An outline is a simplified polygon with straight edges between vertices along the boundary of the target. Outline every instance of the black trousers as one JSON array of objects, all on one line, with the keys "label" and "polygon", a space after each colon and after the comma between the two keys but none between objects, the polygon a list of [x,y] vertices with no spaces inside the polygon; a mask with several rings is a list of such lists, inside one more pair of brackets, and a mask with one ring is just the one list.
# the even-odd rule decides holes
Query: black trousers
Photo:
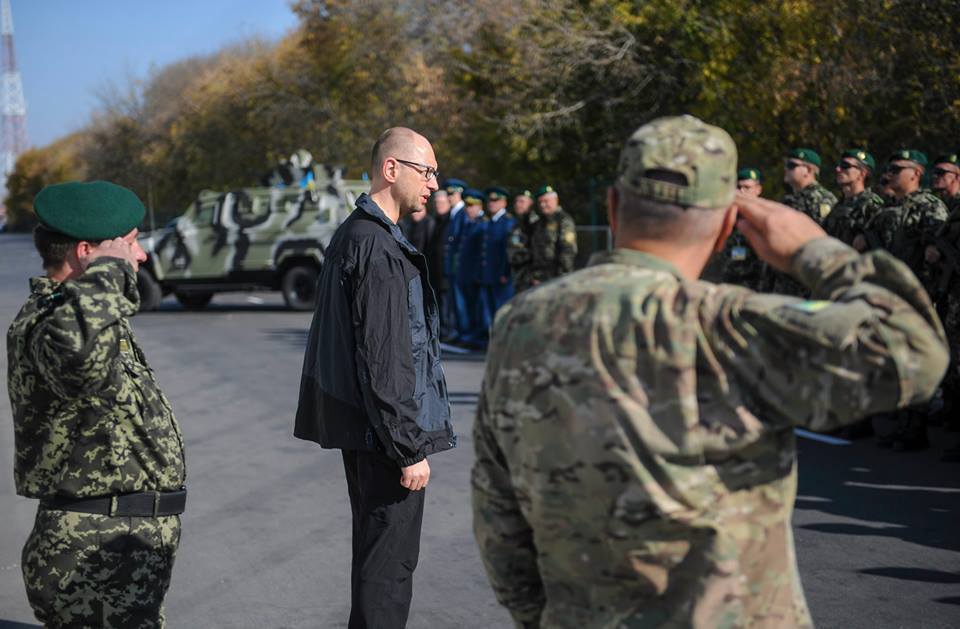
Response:
[{"label": "black trousers", "polygon": [[418,561],[425,490],[411,492],[400,485],[401,472],[396,463],[380,452],[353,450],[342,451],[353,518],[350,629],[388,629],[405,627],[412,597],[413,574]]}]

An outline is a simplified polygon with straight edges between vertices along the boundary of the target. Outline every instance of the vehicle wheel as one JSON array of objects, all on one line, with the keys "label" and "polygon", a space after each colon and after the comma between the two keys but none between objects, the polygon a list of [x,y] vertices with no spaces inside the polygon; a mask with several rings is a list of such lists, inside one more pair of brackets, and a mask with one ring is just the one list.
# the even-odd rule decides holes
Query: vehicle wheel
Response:
[{"label": "vehicle wheel", "polygon": [[293,266],[286,271],[281,282],[281,289],[285,303],[291,310],[305,311],[314,309],[316,304],[318,271],[314,266]]},{"label": "vehicle wheel", "polygon": [[210,302],[213,296],[212,292],[192,292],[175,292],[175,296],[179,303],[189,310],[200,310],[206,307]]},{"label": "vehicle wheel", "polygon": [[140,297],[139,311],[152,311],[157,309],[163,297],[161,287],[147,270],[140,268],[137,274],[137,286]]}]

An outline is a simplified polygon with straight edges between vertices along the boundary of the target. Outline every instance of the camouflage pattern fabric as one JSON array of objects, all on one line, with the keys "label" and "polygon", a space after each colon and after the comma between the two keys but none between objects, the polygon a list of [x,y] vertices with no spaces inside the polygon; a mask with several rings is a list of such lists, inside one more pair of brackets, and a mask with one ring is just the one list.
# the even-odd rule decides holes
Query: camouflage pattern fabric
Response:
[{"label": "camouflage pattern fabric", "polygon": [[180,534],[179,516],[121,518],[44,509],[40,508],[22,556],[23,575],[29,601],[39,619],[46,627],[58,628],[95,627],[109,629],[153,629],[165,626],[162,603],[169,585]]},{"label": "camouflage pattern fabric", "polygon": [[856,236],[863,233],[869,220],[884,207],[884,200],[876,193],[868,189],[855,196],[841,198],[836,204],[823,222],[823,227],[828,234],[847,244],[852,244]]},{"label": "camouflage pattern fabric", "polygon": [[945,194],[935,193],[944,203],[947,209],[949,215],[951,215],[958,210],[960,210],[960,194],[952,196],[948,196]]},{"label": "camouflage pattern fabric", "polygon": [[[937,232],[934,245],[941,249],[941,257],[937,264],[927,266],[933,288],[931,292],[937,301],[938,309],[942,317],[947,336],[949,340],[951,353],[951,366],[942,384],[945,391],[954,395],[960,394],[960,256],[956,255],[960,252],[960,210],[954,210]],[[945,245],[952,250],[945,253]]]},{"label": "camouflage pattern fabric", "polygon": [[528,289],[531,285],[531,266],[532,258],[529,243],[530,234],[533,226],[539,219],[539,215],[532,208],[528,213],[516,219],[515,224],[507,244],[507,254],[511,270],[515,294]]},{"label": "camouflage pattern fabric", "polygon": [[[112,258],[96,259],[81,276],[61,283],[43,277],[31,279],[31,294],[8,331],[8,385],[14,417],[15,447],[14,478],[18,495],[36,498],[109,496],[142,491],[174,491],[183,485],[186,475],[181,434],[167,398],[162,394],[126,319],[139,309],[136,276],[128,262]],[[22,567],[29,597],[38,618],[53,627],[161,627],[160,604],[167,586],[179,531],[179,518],[117,518],[39,509],[35,526],[24,548]]]},{"label": "camouflage pattern fabric", "polygon": [[476,460],[472,475],[475,534],[493,591],[520,627],[808,627],[812,625],[799,580],[790,522],[797,486],[794,425],[825,431],[873,414],[930,398],[948,362],[943,330],[926,292],[906,267],[884,251],[862,255],[832,238],[810,242],[793,260],[795,272],[822,302],[756,294],[740,287],[685,281],[675,267],[651,255],[620,249],[595,255],[589,267],[513,299],[497,316],[475,423]]},{"label": "camouflage pattern fabric", "polygon": [[836,197],[818,182],[814,182],[798,192],[787,194],[783,199],[783,203],[805,214],[822,226],[833,208],[837,203]]},{"label": "camouflage pattern fabric", "polygon": [[[820,225],[823,226],[832,209],[837,203],[836,197],[818,182],[814,182],[798,192],[787,194],[782,201],[785,205],[790,206],[811,218]],[[772,291],[778,294],[797,296],[804,296],[808,294],[805,287],[788,274],[774,272]]]},{"label": "camouflage pattern fabric", "polygon": [[868,241],[872,247],[879,245],[907,264],[915,273],[923,274],[923,253],[926,245],[931,243],[936,232],[948,217],[946,207],[940,199],[926,190],[917,190],[902,198],[897,205],[886,208],[876,214],[867,224]]},{"label": "camouflage pattern fabric", "polygon": [[576,228],[574,220],[559,207],[556,212],[549,216],[541,216],[531,227],[529,239],[530,261],[530,280],[538,282],[544,282],[572,271],[577,251]]},{"label": "camouflage pattern fabric", "polygon": [[736,229],[728,239],[723,250],[715,256],[711,265],[713,269],[711,275],[717,277],[719,282],[734,284],[746,287],[759,292],[766,292],[771,288],[772,270],[756,254],[750,246],[745,236]]}]

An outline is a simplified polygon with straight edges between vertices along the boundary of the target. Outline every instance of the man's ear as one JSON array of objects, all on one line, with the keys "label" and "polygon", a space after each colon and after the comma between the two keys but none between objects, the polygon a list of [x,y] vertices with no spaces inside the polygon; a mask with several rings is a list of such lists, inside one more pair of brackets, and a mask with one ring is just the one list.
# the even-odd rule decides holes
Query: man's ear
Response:
[{"label": "man's ear", "polygon": [[619,204],[619,198],[617,190],[614,186],[609,186],[607,192],[607,215],[608,223],[610,227],[614,242],[614,246],[616,246],[617,222],[617,212]]},{"label": "man's ear", "polygon": [[722,222],[721,230],[715,243],[713,249],[717,254],[723,250],[727,240],[735,227],[737,219],[737,209],[735,204],[732,205],[726,209]]},{"label": "man's ear", "polygon": [[394,158],[386,158],[381,166],[381,175],[386,182],[394,184],[398,176],[399,163]]}]

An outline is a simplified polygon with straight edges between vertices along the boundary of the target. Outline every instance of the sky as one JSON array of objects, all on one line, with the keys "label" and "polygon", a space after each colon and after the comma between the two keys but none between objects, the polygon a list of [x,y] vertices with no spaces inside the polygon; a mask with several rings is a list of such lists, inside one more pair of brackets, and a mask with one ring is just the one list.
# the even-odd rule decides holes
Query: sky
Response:
[{"label": "sky", "polygon": [[215,52],[224,46],[255,37],[275,41],[294,28],[298,22],[289,7],[289,0],[10,0],[13,16],[15,53],[27,105],[27,135],[30,146],[43,146],[86,125],[98,104],[98,95],[113,85],[126,86],[130,77],[142,79],[148,77],[151,70],[190,56]]}]

